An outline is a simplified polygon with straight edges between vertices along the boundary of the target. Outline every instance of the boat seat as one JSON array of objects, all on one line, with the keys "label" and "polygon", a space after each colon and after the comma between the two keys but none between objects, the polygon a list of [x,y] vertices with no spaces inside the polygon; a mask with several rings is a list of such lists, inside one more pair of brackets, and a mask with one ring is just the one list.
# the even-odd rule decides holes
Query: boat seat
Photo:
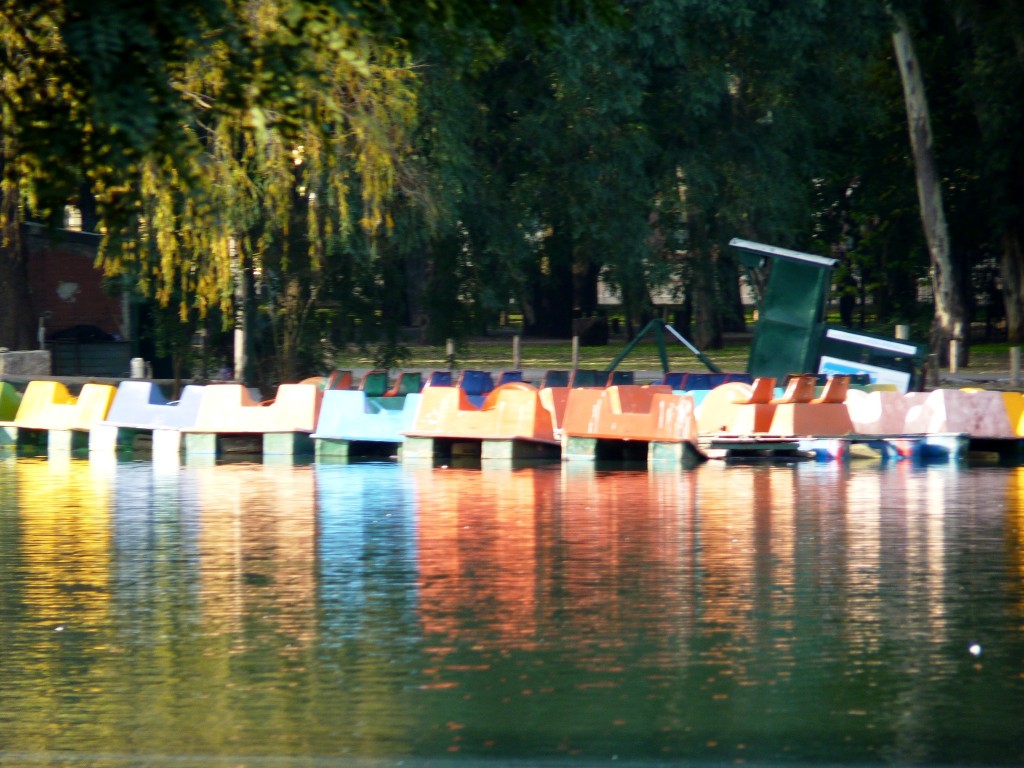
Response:
[{"label": "boat seat", "polygon": [[508,370],[500,372],[495,387],[508,383],[519,382],[523,382],[523,372],[520,370]]},{"label": "boat seat", "polygon": [[693,391],[710,390],[726,382],[726,374],[714,373],[688,373],[685,384],[686,391]]},{"label": "boat seat", "polygon": [[817,381],[817,375],[791,375],[787,383],[786,389],[782,395],[778,398],[771,400],[771,404],[776,405],[799,403],[808,403],[814,398]]},{"label": "boat seat", "polygon": [[10,421],[14,419],[16,415],[22,399],[22,395],[17,391],[13,385],[5,381],[0,381],[0,420],[5,421]]},{"label": "boat seat", "polygon": [[541,388],[569,387],[569,375],[567,371],[563,370],[547,370],[544,375],[541,382]]},{"label": "boat seat", "polygon": [[733,401],[739,404],[766,404],[771,403],[773,398],[776,384],[776,379],[773,377],[759,377],[753,381],[749,395],[745,399]]},{"label": "boat seat", "polygon": [[480,397],[486,395],[494,389],[494,384],[493,379],[490,373],[486,371],[476,370],[463,370],[458,381],[458,387],[464,390],[466,394],[472,397]]},{"label": "boat seat", "polygon": [[685,382],[688,375],[686,372],[666,372],[659,383],[670,386],[675,390],[685,390]]},{"label": "boat seat", "polygon": [[659,383],[670,385],[675,390],[687,391],[710,390],[725,383],[736,382],[752,384],[754,379],[749,373],[739,372],[698,372],[694,373],[688,372],[667,372]]},{"label": "boat seat", "polygon": [[429,376],[424,386],[452,386],[452,375],[450,371],[434,371]]},{"label": "boat seat", "polygon": [[[775,407],[768,433],[776,436],[807,435],[820,437],[846,435],[855,430],[845,401],[849,385],[849,376],[839,375],[828,378],[821,396],[813,397],[818,378],[813,375],[806,375],[791,378],[784,396],[773,402]],[[791,398],[783,402],[787,395]],[[811,393],[807,397],[808,387]]]},{"label": "boat seat", "polygon": [[324,388],[326,390],[347,390],[353,388],[353,375],[351,370],[333,370],[327,378]]},{"label": "boat seat", "polygon": [[829,403],[844,403],[848,392],[851,381],[850,375],[834,375],[828,379],[820,396],[811,400],[810,403],[815,405]]},{"label": "boat seat", "polygon": [[607,384],[608,372],[588,369],[574,369],[571,373],[568,386],[572,388],[585,387],[603,387]]},{"label": "boat seat", "polygon": [[776,405],[772,404],[776,381],[774,377],[759,377],[751,384],[740,382],[727,382],[708,392],[700,404],[698,415],[698,427],[701,432],[741,434],[746,435],[768,431]]},{"label": "boat seat", "polygon": [[366,373],[363,378],[360,385],[360,389],[366,397],[380,397],[384,396],[388,389],[388,379],[387,372],[383,370],[371,370]]},{"label": "boat seat", "polygon": [[419,372],[404,371],[399,374],[391,388],[383,395],[387,397],[398,397],[420,392],[422,388],[422,374]]},{"label": "boat seat", "polygon": [[725,378],[725,382],[723,383],[738,382],[752,384],[754,379],[751,374],[744,372],[730,372],[724,374]]}]

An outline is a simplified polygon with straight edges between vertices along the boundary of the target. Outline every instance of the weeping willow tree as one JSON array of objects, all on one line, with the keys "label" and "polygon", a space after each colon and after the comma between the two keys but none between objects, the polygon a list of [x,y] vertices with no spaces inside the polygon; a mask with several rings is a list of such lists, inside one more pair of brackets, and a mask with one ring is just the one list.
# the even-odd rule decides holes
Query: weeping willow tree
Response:
[{"label": "weeping willow tree", "polygon": [[373,285],[372,250],[364,244],[388,225],[387,203],[395,189],[413,187],[402,157],[416,109],[414,73],[400,44],[383,45],[357,29],[342,14],[323,6],[256,0],[236,6],[231,30],[176,72],[175,89],[191,109],[174,152],[152,152],[140,160],[135,180],[138,216],[108,234],[99,259],[107,276],[131,275],[141,292],[176,313],[178,322],[188,325],[215,309],[225,318],[237,317],[253,293],[271,346],[274,369],[264,372],[280,381],[300,376],[300,340],[324,291],[341,286],[347,295],[332,297],[357,303]]},{"label": "weeping willow tree", "polygon": [[146,3],[111,0],[1,0],[0,5],[0,108],[2,112],[2,187],[0,191],[0,345],[25,346],[25,321],[33,322],[35,309],[27,285],[26,256],[17,236],[24,221],[32,220],[61,225],[65,204],[79,202],[84,188],[105,222],[121,222],[136,215],[136,198],[129,178],[137,172],[139,159],[154,150],[175,152],[183,113],[179,96],[173,86],[176,67],[202,50],[218,30],[227,29],[225,4],[220,0],[152,0]]}]

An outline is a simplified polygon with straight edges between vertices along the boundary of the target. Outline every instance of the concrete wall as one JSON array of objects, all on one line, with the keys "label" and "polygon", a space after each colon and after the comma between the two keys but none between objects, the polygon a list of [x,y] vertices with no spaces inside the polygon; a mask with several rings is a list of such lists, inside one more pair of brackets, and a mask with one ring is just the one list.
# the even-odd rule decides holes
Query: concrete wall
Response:
[{"label": "concrete wall", "polygon": [[7,376],[49,376],[51,372],[51,362],[50,351],[5,351],[0,353],[0,378]]}]

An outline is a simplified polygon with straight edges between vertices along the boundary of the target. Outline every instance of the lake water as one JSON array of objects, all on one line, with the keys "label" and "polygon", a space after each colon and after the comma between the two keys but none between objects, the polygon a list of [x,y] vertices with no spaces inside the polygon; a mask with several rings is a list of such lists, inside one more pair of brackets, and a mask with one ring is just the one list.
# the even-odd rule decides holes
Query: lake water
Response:
[{"label": "lake water", "polygon": [[689,471],[606,471],[575,463],[522,469],[433,467],[382,463],[290,466],[232,463],[205,466],[11,457],[0,460],[0,766],[130,766],[569,765],[1024,765],[1024,468],[886,464],[705,465]]}]

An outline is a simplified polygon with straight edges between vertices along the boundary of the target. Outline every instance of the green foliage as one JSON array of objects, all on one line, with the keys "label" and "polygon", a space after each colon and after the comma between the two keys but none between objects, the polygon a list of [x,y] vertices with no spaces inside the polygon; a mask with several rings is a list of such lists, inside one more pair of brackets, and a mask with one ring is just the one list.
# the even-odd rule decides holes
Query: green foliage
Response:
[{"label": "green foliage", "polygon": [[[628,314],[636,319],[651,311],[650,288],[676,276],[693,293],[703,264],[714,262],[711,291],[730,296],[738,274],[723,246],[736,234],[792,245],[805,245],[811,236],[812,179],[831,175],[839,160],[830,146],[854,126],[858,99],[845,97],[864,83],[863,49],[877,49],[887,32],[880,8],[856,3],[781,3],[769,13],[749,1],[706,3],[662,0],[620,3],[621,25],[586,15],[565,14],[541,35],[520,27],[507,37],[488,66],[471,68],[430,58],[423,96],[425,133],[419,136],[427,174],[442,196],[431,264],[439,266],[453,249],[461,256],[435,269],[447,279],[443,286],[424,281],[436,311],[448,314],[439,321],[451,333],[467,304],[501,309],[513,302],[523,309],[529,331],[567,336],[571,315],[595,313],[598,275],[621,293]],[[738,315],[732,298],[712,306],[714,312]]]},{"label": "green foliage", "polygon": [[[540,0],[522,5],[475,0],[314,3],[310,0],[158,0],[154,3],[0,0],[0,104],[2,108],[5,229],[21,215],[54,218],[87,179],[107,234],[101,261],[106,273],[124,275],[188,324],[210,313],[233,319],[239,285],[252,284],[250,317],[259,333],[260,369],[281,380],[324,366],[349,343],[371,350],[384,368],[405,360],[403,328],[414,323],[433,344],[476,334],[512,308],[533,333],[567,336],[573,316],[596,314],[598,278],[620,293],[626,318],[636,324],[653,311],[651,289],[672,280],[712,342],[724,326],[741,325],[736,266],[725,243],[738,236],[842,257],[839,286],[899,319],[917,315],[916,281],[928,273],[885,3],[729,0]],[[1020,241],[1022,197],[1020,11],[1010,0],[908,0],[900,3],[920,33],[954,240],[965,270]]]},{"label": "green foliage", "polygon": [[[233,35],[247,40],[241,52],[227,43],[227,35],[183,68],[179,88],[193,108],[179,141],[191,150],[174,154],[150,153],[139,163],[137,220],[110,234],[101,259],[106,272],[135,275],[141,290],[166,305],[176,296],[183,321],[195,306],[201,315],[215,306],[231,318],[238,280],[251,280],[261,300],[255,305],[264,319],[253,326],[269,333],[280,379],[294,378],[316,362],[307,326],[318,303],[328,298],[342,302],[374,281],[366,262],[373,253],[348,244],[361,232],[371,233],[388,227],[386,206],[393,189],[406,182],[400,156],[407,144],[404,135],[415,116],[413,76],[401,47],[384,47],[349,26],[344,17],[323,7],[297,2],[260,4],[242,9],[233,22]],[[246,87],[240,88],[237,72],[240,63],[250,71]],[[348,285],[337,282],[338,260],[346,268]],[[332,287],[347,289],[347,294],[326,296]]]},{"label": "green foliage", "polygon": [[[340,252],[372,260],[372,251],[348,248],[340,243],[358,233],[384,231],[389,225],[386,207],[394,189],[415,187],[403,157],[416,110],[414,78],[404,46],[397,40],[382,41],[354,26],[344,9],[300,0],[258,0],[237,4],[213,0],[170,5],[101,2],[86,9],[71,0],[40,7],[9,1],[0,23],[0,40],[6,44],[2,86],[7,185],[17,184],[34,215],[60,214],[86,173],[106,232],[99,262],[107,275],[129,275],[143,294],[154,296],[164,307],[174,300],[182,323],[215,307],[231,318],[236,282],[246,273],[288,289],[268,292],[279,305],[263,309],[281,315],[279,339],[291,357],[299,330],[323,289],[324,260]],[[374,281],[365,268],[362,285]]]}]

